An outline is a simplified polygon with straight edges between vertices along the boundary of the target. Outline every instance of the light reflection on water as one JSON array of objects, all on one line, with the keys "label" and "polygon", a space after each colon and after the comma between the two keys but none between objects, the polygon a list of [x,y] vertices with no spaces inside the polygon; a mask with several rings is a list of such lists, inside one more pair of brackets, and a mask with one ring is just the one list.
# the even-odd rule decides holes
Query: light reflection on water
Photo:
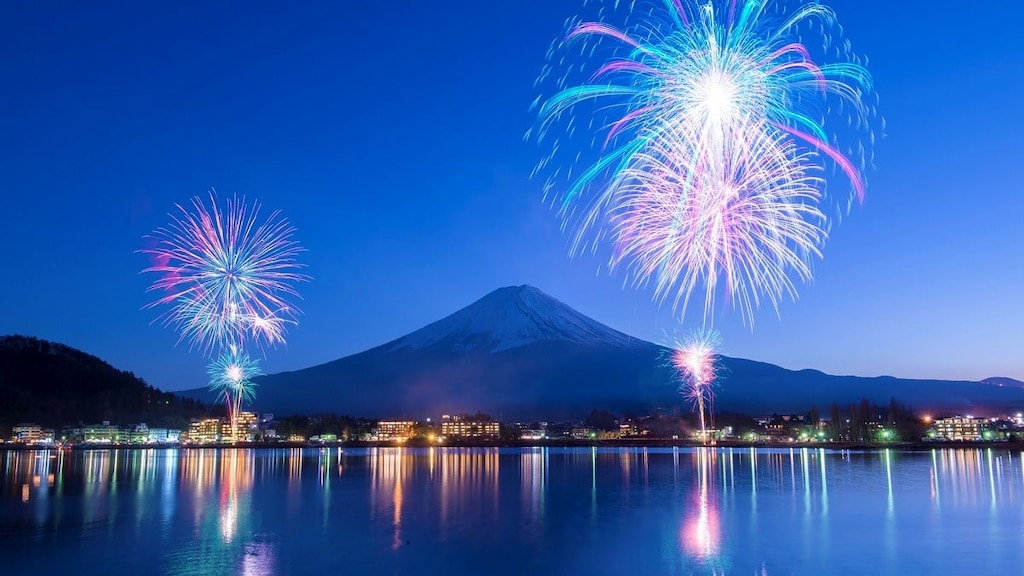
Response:
[{"label": "light reflection on water", "polygon": [[443,571],[450,574],[519,574],[527,572],[693,574],[1008,573],[1017,571],[1024,556],[1024,454],[1003,449],[857,452],[813,449],[521,449],[357,449],[33,451],[0,453],[0,553],[15,574],[29,571],[42,556],[57,569],[83,574],[138,573],[259,575],[320,572],[421,574]]}]

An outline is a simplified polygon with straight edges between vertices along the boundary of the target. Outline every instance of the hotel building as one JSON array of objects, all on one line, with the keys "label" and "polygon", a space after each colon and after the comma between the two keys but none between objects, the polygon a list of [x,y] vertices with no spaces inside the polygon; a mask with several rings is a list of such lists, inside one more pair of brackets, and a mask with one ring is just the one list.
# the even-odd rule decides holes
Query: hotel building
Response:
[{"label": "hotel building", "polygon": [[985,419],[979,418],[955,416],[955,417],[940,418],[935,421],[929,436],[935,439],[951,441],[978,441],[983,439],[983,428],[985,423]]},{"label": "hotel building", "polygon": [[413,436],[414,421],[379,421],[377,429],[377,440],[383,441],[405,442]]},{"label": "hotel building", "polygon": [[187,442],[194,444],[209,444],[218,442],[220,440],[221,422],[220,418],[210,418],[208,419],[199,420],[191,422],[187,437]]},{"label": "hotel building", "polygon": [[500,424],[496,421],[492,419],[476,419],[461,415],[449,416],[451,415],[443,415],[441,425],[441,433],[443,437],[460,438],[498,438],[500,434]]},{"label": "hotel building", "polygon": [[44,430],[41,426],[34,424],[20,424],[12,427],[12,440],[16,443],[31,445],[48,444],[52,444],[54,440],[54,434],[52,430]]}]

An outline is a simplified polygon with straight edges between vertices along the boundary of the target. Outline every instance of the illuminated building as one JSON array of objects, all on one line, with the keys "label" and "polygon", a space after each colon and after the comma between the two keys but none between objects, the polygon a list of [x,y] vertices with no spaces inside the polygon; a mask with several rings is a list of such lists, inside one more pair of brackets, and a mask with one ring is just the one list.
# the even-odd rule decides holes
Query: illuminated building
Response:
[{"label": "illuminated building", "polygon": [[127,427],[121,436],[130,444],[145,444],[149,442],[150,435],[150,431],[146,424],[143,423],[133,427]]},{"label": "illuminated building", "polygon": [[179,442],[181,430],[162,428],[151,428],[149,431],[149,435],[148,442],[156,444],[171,444]]},{"label": "illuminated building", "polygon": [[55,443],[55,437],[56,435],[54,429],[43,429],[38,440],[37,444],[42,444],[47,445]]},{"label": "illuminated building", "polygon": [[199,444],[206,444],[215,443],[220,439],[221,425],[221,420],[217,418],[211,418],[191,422],[187,438],[188,443]]},{"label": "illuminated building", "polygon": [[388,441],[403,442],[412,437],[413,429],[415,423],[412,421],[382,421],[378,423],[377,432],[377,439],[380,441]]},{"label": "illuminated building", "polygon": [[587,427],[574,427],[571,431],[571,438],[579,440],[596,439],[597,435],[596,431],[593,430]]},{"label": "illuminated building", "polygon": [[500,434],[500,425],[497,421],[487,418],[472,418],[462,415],[451,416],[447,415],[442,415],[441,433],[444,437],[459,438],[498,438]]},{"label": "illuminated building", "polygon": [[703,431],[698,429],[694,430],[690,433],[691,439],[695,441],[702,442],[709,440],[717,439],[721,438],[720,431],[714,428],[710,428]]},{"label": "illuminated building", "polygon": [[935,420],[929,435],[930,438],[949,441],[977,441],[983,439],[983,429],[985,420],[981,418],[954,416],[955,417],[940,418]]},{"label": "illuminated building", "polygon": [[121,441],[121,429],[117,426],[111,425],[109,421],[105,421],[100,424],[92,424],[81,427],[81,440],[87,443],[110,444]]},{"label": "illuminated building", "polygon": [[256,414],[251,412],[239,412],[235,422],[236,428],[233,432],[230,421],[222,421],[221,425],[220,436],[221,440],[227,442],[233,441],[238,442],[247,442],[252,441],[254,432],[257,426],[258,418]]},{"label": "illuminated building", "polygon": [[12,439],[15,443],[24,444],[37,444],[41,443],[43,432],[41,426],[34,424],[17,424],[12,429]]},{"label": "illuminated building", "polygon": [[638,428],[635,422],[628,422],[620,424],[619,429],[619,433],[620,437],[634,437],[638,435]]},{"label": "illuminated building", "polygon": [[545,438],[545,431],[543,430],[525,429],[520,431],[520,439],[525,440],[540,440]]}]

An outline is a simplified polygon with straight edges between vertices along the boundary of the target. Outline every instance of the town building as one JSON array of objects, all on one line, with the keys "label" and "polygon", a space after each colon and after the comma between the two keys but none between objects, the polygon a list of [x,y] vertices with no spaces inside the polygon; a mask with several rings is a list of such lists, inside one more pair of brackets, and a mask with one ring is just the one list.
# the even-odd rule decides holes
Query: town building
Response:
[{"label": "town building", "polygon": [[254,433],[257,428],[258,418],[256,414],[251,412],[238,412],[235,421],[233,430],[231,420],[221,420],[220,440],[226,442],[249,442],[253,440]]},{"label": "town building", "polygon": [[149,431],[148,443],[157,444],[174,444],[179,442],[181,433],[180,430],[164,428],[150,428]]},{"label": "town building", "polygon": [[55,432],[51,429],[45,429],[36,424],[26,423],[15,425],[12,429],[12,442],[20,444],[31,445],[49,445],[55,443]]},{"label": "town building", "polygon": [[104,421],[100,424],[92,424],[83,426],[81,430],[81,441],[87,443],[94,443],[111,444],[121,441],[121,431],[119,427],[115,425],[111,425],[110,421]]},{"label": "town building", "polygon": [[220,440],[221,422],[220,418],[210,418],[191,422],[187,436],[187,442],[193,444],[209,444],[218,442]]},{"label": "town building", "polygon": [[637,423],[630,421],[619,424],[619,434],[621,438],[635,437],[639,435]]},{"label": "town building", "polygon": [[714,440],[719,438],[719,430],[712,428],[710,428],[705,430],[695,429],[691,431],[690,435],[692,441],[703,443]]},{"label": "town building", "polygon": [[572,428],[571,433],[571,437],[576,440],[585,440],[596,439],[597,435],[596,431],[588,427],[579,426]]},{"label": "town building", "polygon": [[520,429],[520,439],[525,440],[531,441],[536,440],[543,440],[546,436],[545,431],[541,429]]},{"label": "town building", "polygon": [[125,441],[129,444],[137,445],[138,444],[146,444],[149,442],[150,434],[150,430],[146,424],[142,423],[135,426],[129,426],[124,429],[122,435]]},{"label": "town building", "polygon": [[927,437],[931,439],[949,441],[976,441],[982,440],[986,420],[982,418],[975,418],[968,416],[955,416],[936,419]]},{"label": "town building", "polygon": [[452,438],[498,438],[500,434],[500,425],[496,420],[488,418],[476,418],[463,415],[442,415],[441,432],[442,436]]},{"label": "town building", "polygon": [[376,436],[379,441],[385,441],[404,442],[412,437],[415,422],[411,421],[379,421]]}]

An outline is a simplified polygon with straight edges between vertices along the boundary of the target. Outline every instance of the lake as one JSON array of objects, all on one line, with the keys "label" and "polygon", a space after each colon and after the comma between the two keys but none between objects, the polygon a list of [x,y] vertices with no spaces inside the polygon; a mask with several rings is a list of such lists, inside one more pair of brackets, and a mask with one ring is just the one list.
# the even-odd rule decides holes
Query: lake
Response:
[{"label": "lake", "polygon": [[329,449],[120,450],[0,452],[0,574],[163,574],[188,575],[353,574],[422,574],[477,575],[507,574],[822,575],[1008,574],[1024,572],[1024,454],[1004,449],[858,452],[807,449],[537,448],[528,449],[403,448]]}]

